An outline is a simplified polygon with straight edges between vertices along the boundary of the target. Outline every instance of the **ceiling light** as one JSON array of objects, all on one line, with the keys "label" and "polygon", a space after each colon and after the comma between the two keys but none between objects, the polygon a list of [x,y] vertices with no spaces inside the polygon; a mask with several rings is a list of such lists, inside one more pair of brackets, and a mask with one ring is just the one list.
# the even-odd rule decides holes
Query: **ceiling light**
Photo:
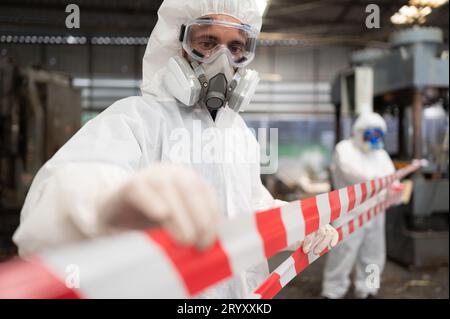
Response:
[{"label": "ceiling light", "polygon": [[418,7],[424,7],[437,8],[447,3],[449,1],[447,0],[410,0],[409,3],[410,5]]},{"label": "ceiling light", "polygon": [[417,23],[421,24],[426,21],[426,17],[432,12],[432,8],[427,6],[423,7],[418,7],[413,5],[407,6],[409,5],[405,5],[400,8],[398,12],[394,14],[391,18],[391,22],[395,24],[412,24]]}]

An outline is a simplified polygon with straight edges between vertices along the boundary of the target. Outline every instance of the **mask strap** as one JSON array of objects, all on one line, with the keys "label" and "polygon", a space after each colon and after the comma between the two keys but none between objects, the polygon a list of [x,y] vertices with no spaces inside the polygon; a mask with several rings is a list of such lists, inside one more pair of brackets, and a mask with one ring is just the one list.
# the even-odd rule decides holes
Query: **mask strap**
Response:
[{"label": "mask strap", "polygon": [[180,28],[179,41],[182,42],[183,42],[185,34],[186,29],[186,25],[184,24],[182,24]]}]

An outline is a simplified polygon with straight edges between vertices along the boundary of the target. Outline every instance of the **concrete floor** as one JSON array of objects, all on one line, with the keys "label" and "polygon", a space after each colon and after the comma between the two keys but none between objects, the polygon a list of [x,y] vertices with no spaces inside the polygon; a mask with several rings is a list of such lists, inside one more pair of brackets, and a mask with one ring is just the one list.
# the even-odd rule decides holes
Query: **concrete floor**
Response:
[{"label": "concrete floor", "polygon": [[[383,273],[380,291],[377,298],[384,299],[430,299],[449,298],[449,272],[448,265],[434,268],[421,269],[407,268],[389,260]],[[323,256],[311,265],[300,275],[291,281],[276,297],[278,299],[311,299],[320,298],[322,272],[326,256]],[[272,258],[269,264],[271,270],[283,260],[290,255],[286,253],[282,253]],[[345,298],[353,298],[352,293],[352,287]]]}]

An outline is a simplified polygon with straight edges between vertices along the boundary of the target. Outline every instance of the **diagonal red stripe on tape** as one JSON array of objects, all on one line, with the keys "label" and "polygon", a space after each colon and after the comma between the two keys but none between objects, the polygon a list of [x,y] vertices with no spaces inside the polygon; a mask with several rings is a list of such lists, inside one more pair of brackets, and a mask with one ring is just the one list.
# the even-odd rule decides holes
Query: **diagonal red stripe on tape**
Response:
[{"label": "diagonal red stripe on tape", "polygon": [[380,184],[380,189],[383,189],[385,187],[384,183],[384,179],[383,178],[379,178],[378,180],[379,186]]},{"label": "diagonal red stripe on tape", "polygon": [[306,236],[315,231],[318,230],[320,222],[320,217],[317,205],[316,197],[314,197],[310,198],[304,199],[300,201],[301,204],[301,208],[303,216],[305,223],[305,236]]},{"label": "diagonal red stripe on tape", "polygon": [[220,242],[216,241],[212,247],[204,251],[199,250],[193,246],[183,247],[177,244],[167,232],[159,229],[146,232],[148,236],[162,248],[173,264],[182,278],[185,285],[191,296],[215,283],[231,276],[232,272],[228,258]]},{"label": "diagonal red stripe on tape", "polygon": [[52,273],[38,257],[33,257],[30,262],[17,259],[7,263],[0,265],[0,299],[81,299],[81,294],[73,289],[68,288],[62,280]]},{"label": "diagonal red stripe on tape", "polygon": [[283,288],[280,283],[279,281],[280,279],[280,275],[274,272],[267,279],[255,292],[256,293],[261,295],[262,299],[271,299]]},{"label": "diagonal red stripe on tape", "polygon": [[361,199],[360,204],[364,202],[367,198],[367,188],[366,183],[359,184],[361,185]]},{"label": "diagonal red stripe on tape", "polygon": [[380,210],[379,209],[380,207],[378,203],[374,208],[374,212],[373,210],[374,214],[374,216],[377,216]]},{"label": "diagonal red stripe on tape", "polygon": [[371,180],[370,182],[371,186],[371,190],[370,197],[372,197],[376,192],[376,184],[375,180]]},{"label": "diagonal red stripe on tape", "polygon": [[353,185],[347,187],[348,200],[349,200],[348,208],[348,212],[349,212],[355,208],[355,200],[356,202],[355,193],[355,186]]},{"label": "diagonal red stripe on tape", "polygon": [[287,246],[287,237],[286,230],[281,217],[281,212],[280,208],[275,208],[270,210],[256,213],[255,218],[258,230],[260,234],[264,244],[264,249],[266,257],[271,257],[271,256]]},{"label": "diagonal red stripe on tape", "polygon": [[339,190],[335,190],[329,193],[329,203],[331,211],[331,217],[330,215],[331,221],[333,221],[340,217],[341,203],[340,204]]},{"label": "diagonal red stripe on tape", "polygon": [[343,240],[343,230],[341,225],[340,227],[339,227],[336,229],[338,233],[339,238],[338,240],[339,242]]},{"label": "diagonal red stripe on tape", "polygon": [[294,258],[294,264],[296,272],[299,273],[303,271],[309,264],[309,260],[308,255],[304,253],[302,249],[297,249],[292,255],[293,260]]},{"label": "diagonal red stripe on tape", "polygon": [[351,234],[354,232],[354,220],[351,220],[351,222],[350,220],[348,224],[349,230],[348,229],[350,235]]},{"label": "diagonal red stripe on tape", "polygon": [[365,223],[364,222],[363,218],[364,214],[360,214],[358,218],[359,223],[359,227],[363,227],[361,226]]}]

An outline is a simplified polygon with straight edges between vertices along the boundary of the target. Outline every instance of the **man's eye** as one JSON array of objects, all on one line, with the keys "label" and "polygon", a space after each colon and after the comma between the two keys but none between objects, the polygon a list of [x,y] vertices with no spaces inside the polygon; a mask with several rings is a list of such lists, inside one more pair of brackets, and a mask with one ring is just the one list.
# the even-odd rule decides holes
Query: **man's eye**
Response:
[{"label": "man's eye", "polygon": [[217,44],[213,41],[202,41],[199,43],[200,47],[201,48],[207,50],[214,48],[216,45]]},{"label": "man's eye", "polygon": [[233,45],[229,48],[231,52],[231,53],[235,54],[239,54],[243,52],[244,50],[242,46],[237,45]]}]

